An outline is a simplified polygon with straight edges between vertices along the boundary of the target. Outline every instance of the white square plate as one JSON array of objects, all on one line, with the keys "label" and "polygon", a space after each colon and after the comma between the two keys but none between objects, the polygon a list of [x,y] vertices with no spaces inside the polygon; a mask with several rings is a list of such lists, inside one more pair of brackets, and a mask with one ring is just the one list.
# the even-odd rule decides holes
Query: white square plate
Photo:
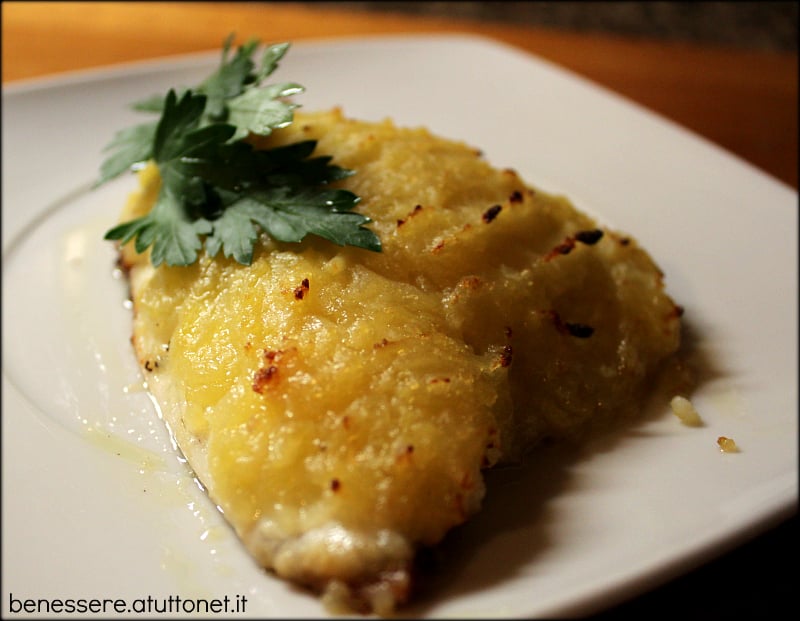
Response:
[{"label": "white square plate", "polygon": [[[297,101],[309,110],[340,105],[348,116],[372,120],[393,117],[399,125],[425,125],[438,134],[479,146],[494,166],[515,168],[530,184],[570,197],[577,207],[638,238],[665,271],[668,291],[684,309],[694,347],[712,362],[693,401],[706,422],[702,428],[683,427],[667,408],[605,446],[541,451],[525,471],[493,473],[483,511],[447,544],[448,559],[430,594],[404,612],[419,617],[535,617],[595,612],[686,570],[790,515],[797,503],[797,193],[713,145],[603,89],[528,54],[478,37],[424,36],[295,43],[277,74],[307,87]],[[172,86],[193,86],[218,63],[218,52],[21,83],[3,89],[3,616],[25,599],[63,598],[63,613],[88,607],[90,598],[121,599],[120,609],[149,606],[153,614],[169,606],[173,616],[196,606],[192,598],[228,598],[230,612],[246,598],[247,616],[312,617],[326,614],[316,599],[257,569],[178,457],[145,391],[129,344],[130,318],[124,282],[114,270],[115,250],[101,236],[115,221],[134,180],[129,177],[89,191],[112,133],[143,118],[128,108],[128,103]],[[736,439],[740,453],[721,454],[715,440],[722,435]]]}]

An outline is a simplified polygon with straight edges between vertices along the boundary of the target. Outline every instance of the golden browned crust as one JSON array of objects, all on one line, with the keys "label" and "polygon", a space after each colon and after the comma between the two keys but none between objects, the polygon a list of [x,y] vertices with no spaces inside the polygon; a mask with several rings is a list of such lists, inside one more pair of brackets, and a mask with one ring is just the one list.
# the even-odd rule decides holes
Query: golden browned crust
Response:
[{"label": "golden browned crust", "polygon": [[[385,249],[378,254],[310,239],[292,247],[262,238],[252,266],[203,257],[192,267],[155,269],[129,245],[121,249],[120,265],[128,272],[135,312],[133,343],[149,385],[182,452],[253,556],[278,575],[321,592],[326,603],[386,614],[410,597],[414,556],[421,546],[436,545],[447,532],[479,510],[485,492],[481,469],[515,459],[545,438],[575,437],[595,422],[635,412],[655,369],[678,348],[681,309],[664,292],[662,272],[633,239],[603,228],[565,200],[526,186],[514,171],[492,169],[472,147],[435,137],[424,130],[348,120],[336,111],[297,115],[295,124],[264,140],[264,146],[311,138],[340,165],[358,171],[340,184],[363,197],[358,209],[370,217]],[[125,219],[147,212],[158,190],[158,173],[151,168],[142,172],[142,187],[126,207]]]}]

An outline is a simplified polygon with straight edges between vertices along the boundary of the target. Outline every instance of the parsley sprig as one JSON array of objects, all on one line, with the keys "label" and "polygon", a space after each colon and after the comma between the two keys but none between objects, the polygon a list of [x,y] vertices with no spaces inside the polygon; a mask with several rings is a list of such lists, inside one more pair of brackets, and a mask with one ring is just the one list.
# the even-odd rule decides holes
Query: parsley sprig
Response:
[{"label": "parsley sprig", "polygon": [[331,156],[312,156],[317,142],[310,140],[264,150],[256,149],[245,139],[252,134],[264,136],[293,122],[294,105],[287,98],[304,90],[301,85],[289,82],[263,85],[290,46],[286,43],[266,47],[259,67],[251,60],[260,44],[256,39],[246,43],[229,59],[231,36],[225,41],[220,66],[196,88],[176,90],[135,103],[134,110],[161,114],[159,121],[136,125],[118,132],[106,150],[114,152],[102,163],[97,186],[151,160],[158,166],[162,183],[155,205],[148,214],[109,229],[104,238],[125,243],[135,239],[135,248],[140,254],[150,248],[152,265],[182,266],[194,263],[203,247],[211,258],[220,252],[247,266],[252,262],[255,244],[262,231],[281,242],[299,242],[309,233],[339,244],[380,251],[382,246],[376,234],[364,226],[370,219],[352,211],[360,198],[350,191],[325,187],[332,183],[354,173],[331,163]]}]

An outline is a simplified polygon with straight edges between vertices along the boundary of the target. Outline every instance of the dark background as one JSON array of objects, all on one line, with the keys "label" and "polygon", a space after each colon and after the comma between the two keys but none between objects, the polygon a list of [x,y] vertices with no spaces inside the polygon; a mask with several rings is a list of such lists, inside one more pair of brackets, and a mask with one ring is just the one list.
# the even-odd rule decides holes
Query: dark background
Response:
[{"label": "dark background", "polygon": [[368,1],[364,2],[326,2],[328,6],[354,10],[385,11],[433,16],[447,16],[484,21],[503,22],[586,33],[599,33],[632,37],[642,37],[755,50],[796,51],[798,35],[798,2],[599,2],[507,2],[392,2]]}]

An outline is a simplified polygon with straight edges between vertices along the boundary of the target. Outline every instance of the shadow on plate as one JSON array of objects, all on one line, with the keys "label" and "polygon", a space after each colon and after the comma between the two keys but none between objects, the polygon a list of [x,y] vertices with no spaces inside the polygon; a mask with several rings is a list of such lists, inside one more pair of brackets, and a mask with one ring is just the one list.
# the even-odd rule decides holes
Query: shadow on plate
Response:
[{"label": "shadow on plate", "polygon": [[[583,440],[543,446],[531,452],[522,464],[495,468],[484,472],[487,491],[481,511],[464,524],[452,530],[439,546],[420,552],[415,584],[416,592],[411,605],[398,612],[404,616],[424,616],[439,606],[444,598],[456,598],[485,590],[514,578],[557,544],[554,537],[556,513],[551,502],[576,484],[574,472],[579,464],[589,462],[599,454],[615,450],[621,443],[641,441],[652,435],[643,427],[661,418],[673,416],[669,409],[669,401],[676,393],[689,397],[705,384],[724,377],[724,373],[704,348],[700,330],[688,320],[684,320],[681,349],[672,366],[664,370],[655,383],[655,388],[636,420],[622,420],[586,435]],[[508,535],[523,529],[528,532],[525,545],[520,545],[520,538]]]}]

